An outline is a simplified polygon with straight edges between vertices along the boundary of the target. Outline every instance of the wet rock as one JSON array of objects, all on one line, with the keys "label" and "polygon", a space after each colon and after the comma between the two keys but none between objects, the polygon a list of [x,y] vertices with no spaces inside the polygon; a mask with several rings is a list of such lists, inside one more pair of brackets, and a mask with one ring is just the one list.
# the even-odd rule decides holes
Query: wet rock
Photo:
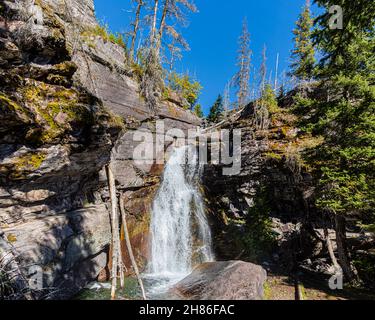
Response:
[{"label": "wet rock", "polygon": [[172,293],[184,299],[191,300],[262,300],[264,295],[263,286],[267,276],[266,271],[260,266],[250,263],[239,261],[228,261],[224,262],[217,262],[205,263],[199,266],[188,276],[177,284],[171,289]]}]

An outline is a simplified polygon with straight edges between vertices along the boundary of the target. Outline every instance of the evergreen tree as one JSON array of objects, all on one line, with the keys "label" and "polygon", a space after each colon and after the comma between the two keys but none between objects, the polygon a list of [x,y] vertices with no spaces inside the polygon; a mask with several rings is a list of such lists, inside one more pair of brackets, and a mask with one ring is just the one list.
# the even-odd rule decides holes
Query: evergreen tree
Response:
[{"label": "evergreen tree", "polygon": [[292,70],[292,75],[301,80],[307,80],[312,79],[315,62],[315,51],[312,40],[312,36],[313,20],[311,16],[310,5],[310,0],[307,0],[304,8],[302,13],[297,21],[295,30],[293,32],[295,36],[294,40],[295,42],[295,47],[292,53],[293,62],[291,66]]},{"label": "evergreen tree", "polygon": [[330,18],[328,13],[324,14],[317,19],[317,26],[314,36],[317,44],[323,55],[318,68],[317,77],[321,82],[321,86],[327,93],[327,97],[320,97],[316,100],[307,102],[309,113],[309,127],[314,135],[320,135],[324,137],[324,142],[312,153],[311,158],[319,180],[317,199],[317,206],[329,214],[333,221],[336,232],[337,251],[340,265],[348,280],[356,280],[356,273],[351,260],[351,254],[346,242],[346,222],[349,217],[357,219],[357,222],[365,224],[374,223],[375,219],[373,211],[375,204],[375,165],[374,161],[375,149],[375,115],[374,60],[373,55],[375,51],[374,28],[375,3],[371,1],[360,1],[354,6],[352,1],[348,0],[335,1],[327,0],[316,0],[317,5],[328,7],[335,4],[341,5],[345,14],[344,19],[343,29],[331,30],[328,23]]},{"label": "evergreen tree", "polygon": [[324,13],[316,19],[317,27],[313,35],[314,40],[323,52],[323,57],[320,62],[320,66],[319,70],[321,78],[333,76],[338,73],[343,75],[350,76],[354,74],[360,74],[365,76],[374,78],[374,73],[375,61],[373,52],[374,38],[375,2],[366,0],[359,0],[355,2],[348,0],[314,0],[319,6],[327,8],[336,5],[340,6],[343,10],[343,29],[330,29],[330,23],[333,16],[328,12]]},{"label": "evergreen tree", "polygon": [[266,84],[261,97],[258,103],[266,107],[269,113],[276,113],[278,110],[278,105],[277,98],[275,92],[272,87],[271,84]]},{"label": "evergreen tree", "polygon": [[219,95],[217,99],[213,105],[210,110],[209,115],[207,119],[211,122],[217,122],[220,118],[223,112],[223,99],[221,95]]},{"label": "evergreen tree", "polygon": [[240,47],[238,52],[237,65],[239,69],[238,73],[234,76],[234,83],[238,88],[237,92],[238,106],[240,108],[244,107],[249,102],[250,90],[250,75],[251,59],[250,38],[250,34],[248,28],[247,19],[244,19],[242,29],[242,33],[239,39],[239,45]]},{"label": "evergreen tree", "polygon": [[198,101],[202,88],[201,84],[197,81],[193,79],[188,75],[180,75],[173,71],[169,76],[169,88],[179,94],[183,98],[185,99],[187,104],[183,108],[193,110],[195,106]]},{"label": "evergreen tree", "polygon": [[200,104],[196,104],[194,108],[194,112],[199,118],[203,118],[204,116],[202,109]]}]

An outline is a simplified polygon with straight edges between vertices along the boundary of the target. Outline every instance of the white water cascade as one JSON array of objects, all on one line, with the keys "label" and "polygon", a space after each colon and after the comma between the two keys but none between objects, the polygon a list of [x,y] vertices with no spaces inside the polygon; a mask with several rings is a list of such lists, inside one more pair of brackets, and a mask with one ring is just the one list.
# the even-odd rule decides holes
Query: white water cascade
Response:
[{"label": "white water cascade", "polygon": [[[158,279],[161,287],[168,287],[188,275],[196,264],[214,260],[211,245],[211,231],[204,212],[204,206],[198,185],[201,169],[195,147],[181,147],[173,151],[166,165],[161,185],[153,204],[151,219],[151,258],[148,268],[149,273],[146,278]],[[188,152],[191,156],[187,161]]]}]

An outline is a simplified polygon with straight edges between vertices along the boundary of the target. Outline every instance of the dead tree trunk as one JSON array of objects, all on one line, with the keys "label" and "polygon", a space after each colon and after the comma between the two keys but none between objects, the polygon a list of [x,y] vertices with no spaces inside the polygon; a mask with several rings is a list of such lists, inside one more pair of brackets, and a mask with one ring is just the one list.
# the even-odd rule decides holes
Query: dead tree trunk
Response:
[{"label": "dead tree trunk", "polygon": [[129,235],[127,224],[126,215],[124,204],[124,200],[123,197],[120,197],[120,209],[122,217],[122,221],[124,230],[124,235],[127,248],[132,265],[137,278],[142,292],[143,300],[147,300],[144,288],[142,279],[141,279],[138,267],[135,259],[130,240]]},{"label": "dead tree trunk", "polygon": [[157,18],[158,12],[159,0],[154,0],[153,17],[153,19],[151,31],[151,39],[152,45],[155,45],[156,36],[156,32]]},{"label": "dead tree trunk", "polygon": [[131,59],[134,60],[135,52],[134,53],[136,39],[137,37],[140,22],[140,18],[141,10],[144,4],[143,0],[138,0],[137,3],[138,3],[137,5],[136,14],[133,26],[133,31],[131,44],[130,53]]},{"label": "dead tree trunk", "polygon": [[112,236],[112,263],[111,278],[112,282],[111,291],[111,300],[115,299],[116,290],[117,284],[117,276],[119,260],[120,249],[119,242],[119,220],[117,208],[117,196],[116,191],[115,180],[110,165],[107,165],[106,168],[111,204],[111,214]]},{"label": "dead tree trunk", "polygon": [[337,247],[337,251],[339,259],[339,263],[342,269],[344,274],[349,282],[353,282],[357,279],[355,270],[350,261],[347,245],[346,232],[346,222],[345,217],[335,213],[335,227]]},{"label": "dead tree trunk", "polygon": [[324,234],[327,248],[328,252],[336,273],[341,273],[342,271],[342,269],[339,264],[335,256],[333,248],[332,243],[329,237],[328,229],[325,226],[324,230]]},{"label": "dead tree trunk", "polygon": [[162,38],[164,33],[164,31],[166,24],[166,20],[169,8],[169,4],[170,0],[165,0],[160,24],[159,31],[157,46],[157,51],[159,52],[161,45]]}]

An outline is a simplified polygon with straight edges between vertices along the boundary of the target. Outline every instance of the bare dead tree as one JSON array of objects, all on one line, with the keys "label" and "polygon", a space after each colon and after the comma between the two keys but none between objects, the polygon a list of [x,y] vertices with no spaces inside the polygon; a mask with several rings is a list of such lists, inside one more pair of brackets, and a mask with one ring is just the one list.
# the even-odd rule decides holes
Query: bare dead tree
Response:
[{"label": "bare dead tree", "polygon": [[188,47],[187,42],[183,39],[182,35],[178,32],[176,27],[168,23],[168,19],[174,22],[174,24],[184,25],[187,20],[185,11],[193,12],[197,12],[197,8],[194,3],[190,0],[164,0],[163,4],[163,8],[161,18],[158,35],[157,50],[159,53],[161,46],[162,42],[165,32],[172,36],[173,41],[180,44],[185,48]]},{"label": "bare dead tree", "polygon": [[342,269],[339,264],[335,256],[333,247],[332,242],[329,236],[329,233],[327,227],[324,227],[324,236],[326,243],[327,249],[333,265],[336,273],[338,272],[342,273]]},{"label": "bare dead tree", "polygon": [[156,35],[157,31],[156,29],[157,25],[157,21],[159,5],[159,0],[154,0],[153,12],[152,19],[152,23],[150,35],[151,43],[154,46],[156,43]]},{"label": "bare dead tree", "polygon": [[237,65],[239,69],[238,73],[234,77],[234,83],[238,89],[237,91],[238,107],[240,109],[245,106],[249,102],[250,90],[250,77],[251,59],[250,38],[250,34],[248,30],[248,25],[246,17],[243,22],[242,29],[242,33],[239,39],[239,48],[238,52]]},{"label": "bare dead tree", "polygon": [[177,44],[175,39],[173,39],[172,42],[167,45],[168,49],[170,53],[170,57],[168,61],[167,62],[169,69],[170,74],[172,72],[174,67],[174,63],[182,58],[182,50]]},{"label": "bare dead tree", "polygon": [[230,105],[230,82],[228,82],[225,87],[224,91],[223,100],[223,107],[225,115],[225,117],[227,117],[231,106]]},{"label": "bare dead tree", "polygon": [[112,282],[111,289],[111,299],[114,300],[115,298],[117,286],[117,280],[119,261],[120,252],[119,223],[119,217],[117,207],[117,198],[115,182],[114,176],[110,165],[106,165],[106,171],[108,183],[110,197],[111,207],[111,215],[112,237],[112,258],[111,281]]},{"label": "bare dead tree", "polygon": [[266,66],[267,58],[267,49],[265,44],[262,51],[262,61],[260,69],[260,73],[261,79],[260,87],[262,92],[264,91],[266,83],[267,69],[267,64]]},{"label": "bare dead tree", "polygon": [[274,90],[276,93],[277,91],[278,82],[278,78],[279,62],[279,53],[277,53],[276,62],[275,71],[276,69],[275,74]]},{"label": "bare dead tree", "polygon": [[135,45],[138,33],[141,17],[141,12],[144,5],[145,5],[144,0],[132,0],[136,2],[136,8],[134,21],[131,24],[133,28],[131,36],[131,44],[129,56],[130,54],[132,60],[133,58],[134,60],[135,52]]}]

